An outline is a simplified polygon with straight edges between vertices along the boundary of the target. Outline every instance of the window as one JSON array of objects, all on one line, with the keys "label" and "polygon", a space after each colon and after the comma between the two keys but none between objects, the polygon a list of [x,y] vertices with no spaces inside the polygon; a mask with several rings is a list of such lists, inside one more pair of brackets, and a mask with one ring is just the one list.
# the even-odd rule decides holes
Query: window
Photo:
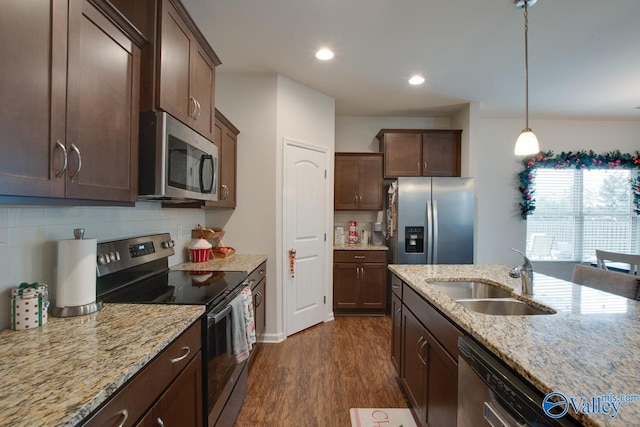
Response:
[{"label": "window", "polygon": [[616,252],[640,253],[640,232],[638,224],[638,217],[634,211],[633,194],[629,180],[637,176],[637,171],[625,169],[563,169],[537,168],[535,176],[535,193],[536,205],[535,214],[528,217],[527,224],[527,255],[534,260],[595,262],[595,248]]}]

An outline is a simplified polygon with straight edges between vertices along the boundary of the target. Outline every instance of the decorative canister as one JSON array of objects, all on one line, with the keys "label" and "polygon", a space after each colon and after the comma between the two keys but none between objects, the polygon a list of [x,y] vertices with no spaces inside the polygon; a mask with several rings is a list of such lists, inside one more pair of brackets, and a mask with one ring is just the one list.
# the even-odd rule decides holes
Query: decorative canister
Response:
[{"label": "decorative canister", "polygon": [[191,260],[191,262],[197,263],[204,262],[208,261],[209,259],[212,246],[207,240],[201,237],[191,244],[189,248]]},{"label": "decorative canister", "polygon": [[11,328],[14,330],[22,330],[35,328],[43,325],[47,323],[49,302],[48,297],[48,289],[46,284],[39,284],[36,282],[31,284],[21,283],[18,288],[11,289]]},{"label": "decorative canister", "polygon": [[358,222],[356,221],[349,221],[349,228],[348,243],[353,244],[357,243],[358,237]]}]

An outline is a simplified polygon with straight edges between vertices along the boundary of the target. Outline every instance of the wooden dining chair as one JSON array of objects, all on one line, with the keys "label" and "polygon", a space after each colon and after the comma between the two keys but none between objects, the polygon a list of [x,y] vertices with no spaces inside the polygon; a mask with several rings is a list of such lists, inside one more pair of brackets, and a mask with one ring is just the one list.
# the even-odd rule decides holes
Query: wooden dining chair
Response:
[{"label": "wooden dining chair", "polygon": [[638,268],[640,264],[640,254],[629,254],[612,252],[600,250],[596,249],[597,267],[607,270],[608,268],[605,262],[621,263],[629,265],[629,274],[638,275]]},{"label": "wooden dining chair", "polygon": [[574,268],[572,282],[635,300],[640,300],[640,279],[636,276],[631,275],[580,264],[577,264]]}]

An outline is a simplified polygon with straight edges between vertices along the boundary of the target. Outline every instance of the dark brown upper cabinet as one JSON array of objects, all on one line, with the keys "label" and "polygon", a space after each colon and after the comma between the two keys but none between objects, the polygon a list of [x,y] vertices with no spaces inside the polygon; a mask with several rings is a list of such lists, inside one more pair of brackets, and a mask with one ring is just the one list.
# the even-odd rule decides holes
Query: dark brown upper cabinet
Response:
[{"label": "dark brown upper cabinet", "polygon": [[208,208],[235,208],[237,189],[236,185],[237,179],[237,141],[240,131],[221,113],[216,108],[215,115],[215,119],[214,144],[218,146],[219,152],[219,171],[218,200],[202,202],[202,206]]},{"label": "dark brown upper cabinet", "polygon": [[334,210],[383,210],[383,190],[382,167],[383,162],[382,155],[378,153],[335,153],[334,205]]},{"label": "dark brown upper cabinet", "polygon": [[461,176],[461,130],[382,129],[377,135],[379,142],[380,150],[384,155],[384,178],[431,176]]},{"label": "dark brown upper cabinet", "polygon": [[214,137],[215,127],[215,110],[214,103],[215,81],[215,67],[220,64],[220,60],[201,34],[180,2],[168,0],[161,0],[160,23],[158,36],[159,44],[157,51],[159,58],[158,107],[164,110],[212,141]]},{"label": "dark brown upper cabinet", "polygon": [[4,1],[0,18],[0,48],[5,56],[0,71],[0,110],[0,145],[4,153],[0,158],[0,195],[73,199],[86,200],[132,203],[137,196],[138,129],[141,47],[145,41],[141,34],[105,0],[56,0],[45,2],[25,2],[21,0]]}]

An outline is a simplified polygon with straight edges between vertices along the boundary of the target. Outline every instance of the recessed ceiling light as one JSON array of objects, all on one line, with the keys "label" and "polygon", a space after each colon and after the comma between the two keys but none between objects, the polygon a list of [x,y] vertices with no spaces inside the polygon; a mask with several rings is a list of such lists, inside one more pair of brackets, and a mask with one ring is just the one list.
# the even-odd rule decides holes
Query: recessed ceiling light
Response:
[{"label": "recessed ceiling light", "polygon": [[334,54],[331,50],[326,48],[321,48],[323,49],[318,50],[315,55],[317,59],[324,60],[329,60],[333,58]]},{"label": "recessed ceiling light", "polygon": [[424,77],[423,77],[419,75],[415,75],[411,77],[408,82],[413,85],[419,85],[424,83],[425,81]]}]

